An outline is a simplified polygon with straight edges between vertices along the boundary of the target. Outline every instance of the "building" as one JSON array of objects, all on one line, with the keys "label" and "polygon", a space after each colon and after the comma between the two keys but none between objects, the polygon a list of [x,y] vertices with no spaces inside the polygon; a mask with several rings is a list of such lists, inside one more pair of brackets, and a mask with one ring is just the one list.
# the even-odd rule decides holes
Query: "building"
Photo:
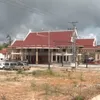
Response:
[{"label": "building", "polygon": [[5,60],[7,60],[7,49],[5,48],[1,50],[0,51],[0,61]]},{"label": "building", "polygon": [[77,62],[82,62],[83,58],[82,60],[84,54],[91,54],[92,51],[94,55],[93,54],[94,59],[98,59],[95,57],[97,57],[99,53],[95,53],[96,49],[97,51],[96,40],[94,39],[78,39],[78,37],[77,30],[75,29],[73,30],[69,30],[55,31],[51,31],[33,32],[29,32],[25,38],[26,39],[21,40],[17,40],[13,41],[13,42],[9,48],[9,59],[14,60],[22,60],[20,61],[28,60],[28,63],[31,64],[47,64],[49,61],[49,59],[51,63],[69,63],[79,61]]}]

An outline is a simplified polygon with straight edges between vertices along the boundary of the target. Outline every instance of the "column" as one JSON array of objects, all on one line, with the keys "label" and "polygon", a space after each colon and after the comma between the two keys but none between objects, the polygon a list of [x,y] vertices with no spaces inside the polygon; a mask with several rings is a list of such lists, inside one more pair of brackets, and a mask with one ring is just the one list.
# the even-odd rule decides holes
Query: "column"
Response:
[{"label": "column", "polygon": [[12,49],[11,56],[12,61],[14,58],[14,54],[12,53],[14,53]]},{"label": "column", "polygon": [[51,63],[53,63],[53,52],[51,52]]},{"label": "column", "polygon": [[68,62],[71,62],[71,58],[72,59],[70,54],[69,56],[68,54]]},{"label": "column", "polygon": [[99,55],[99,61],[100,59],[100,53]]},{"label": "column", "polygon": [[98,55],[99,54],[95,53],[95,61],[99,60],[98,59]]},{"label": "column", "polygon": [[25,57],[25,61],[27,58],[26,57],[27,53],[27,49],[25,49],[25,55],[24,53]]},{"label": "column", "polygon": [[25,60],[23,58],[24,54],[23,56],[23,50],[21,48],[21,61]]},{"label": "column", "polygon": [[80,65],[81,61],[81,55],[79,55],[79,59],[78,60],[80,61],[78,61]]},{"label": "column", "polygon": [[38,49],[36,49],[36,64],[38,64]]}]

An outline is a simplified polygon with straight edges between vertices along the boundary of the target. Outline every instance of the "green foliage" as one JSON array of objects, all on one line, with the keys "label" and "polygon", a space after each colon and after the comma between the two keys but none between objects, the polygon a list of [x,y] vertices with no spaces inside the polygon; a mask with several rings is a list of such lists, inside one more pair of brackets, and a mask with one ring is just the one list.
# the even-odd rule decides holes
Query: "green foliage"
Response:
[{"label": "green foliage", "polygon": [[45,91],[45,95],[49,95],[52,94],[51,87],[49,84],[45,83],[44,85],[43,83],[43,90]]},{"label": "green foliage", "polygon": [[82,71],[80,74],[79,80],[80,78],[80,81],[85,81],[83,75]]},{"label": "green foliage", "polygon": [[36,91],[38,87],[37,86],[35,81],[32,81],[31,85],[31,89],[35,91]]},{"label": "green foliage", "polygon": [[71,71],[68,71],[68,78],[71,79]]},{"label": "green foliage", "polygon": [[84,97],[79,95],[80,96],[76,96],[73,100],[85,100],[85,98]]},{"label": "green foliage", "polygon": [[0,50],[4,49],[2,48],[7,48],[8,46],[8,44],[6,43],[4,43],[0,45]]},{"label": "green foliage", "polygon": [[32,74],[33,75],[37,76],[46,75],[54,76],[56,74],[51,70],[35,70],[37,71],[33,71]]},{"label": "green foliage", "polygon": [[17,74],[23,74],[23,70],[19,70],[18,69]]},{"label": "green foliage", "polygon": [[78,83],[79,82],[75,81],[73,83],[74,87],[77,87]]}]

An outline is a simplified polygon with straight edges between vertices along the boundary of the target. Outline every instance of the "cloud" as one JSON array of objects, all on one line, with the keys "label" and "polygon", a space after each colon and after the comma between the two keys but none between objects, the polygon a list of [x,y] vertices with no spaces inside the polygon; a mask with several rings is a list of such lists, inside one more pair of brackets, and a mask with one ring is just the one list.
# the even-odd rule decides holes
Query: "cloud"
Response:
[{"label": "cloud", "polygon": [[92,33],[94,36],[95,34],[98,39],[100,36],[99,37],[100,23],[100,15],[99,10],[100,12],[100,5],[99,7],[100,1],[100,0],[8,0],[0,0],[0,41],[5,41],[6,39],[6,35],[9,34],[14,38],[18,38],[23,37],[27,34],[28,30],[31,29],[34,31],[41,31],[42,27],[45,30],[55,30],[56,28],[59,29],[67,29],[71,27],[73,26],[67,22],[74,21],[78,21],[77,27],[80,36],[84,36],[88,34],[88,35]]}]

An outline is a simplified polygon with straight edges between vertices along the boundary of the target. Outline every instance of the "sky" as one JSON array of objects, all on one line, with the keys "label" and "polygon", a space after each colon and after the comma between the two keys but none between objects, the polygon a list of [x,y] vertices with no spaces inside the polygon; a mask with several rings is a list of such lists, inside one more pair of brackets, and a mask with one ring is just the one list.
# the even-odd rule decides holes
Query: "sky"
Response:
[{"label": "sky", "polygon": [[99,3],[100,5],[100,0],[0,0],[0,42],[3,42],[7,41],[6,37],[8,34],[14,39],[23,39],[27,34],[30,28],[33,32],[36,31],[40,31],[43,29],[44,31],[55,30],[67,30],[68,28],[72,28],[72,24],[68,22],[77,22],[75,21],[79,22],[76,24],[78,32],[80,38],[96,38],[98,42],[99,45],[100,43],[100,20],[100,8]]}]

